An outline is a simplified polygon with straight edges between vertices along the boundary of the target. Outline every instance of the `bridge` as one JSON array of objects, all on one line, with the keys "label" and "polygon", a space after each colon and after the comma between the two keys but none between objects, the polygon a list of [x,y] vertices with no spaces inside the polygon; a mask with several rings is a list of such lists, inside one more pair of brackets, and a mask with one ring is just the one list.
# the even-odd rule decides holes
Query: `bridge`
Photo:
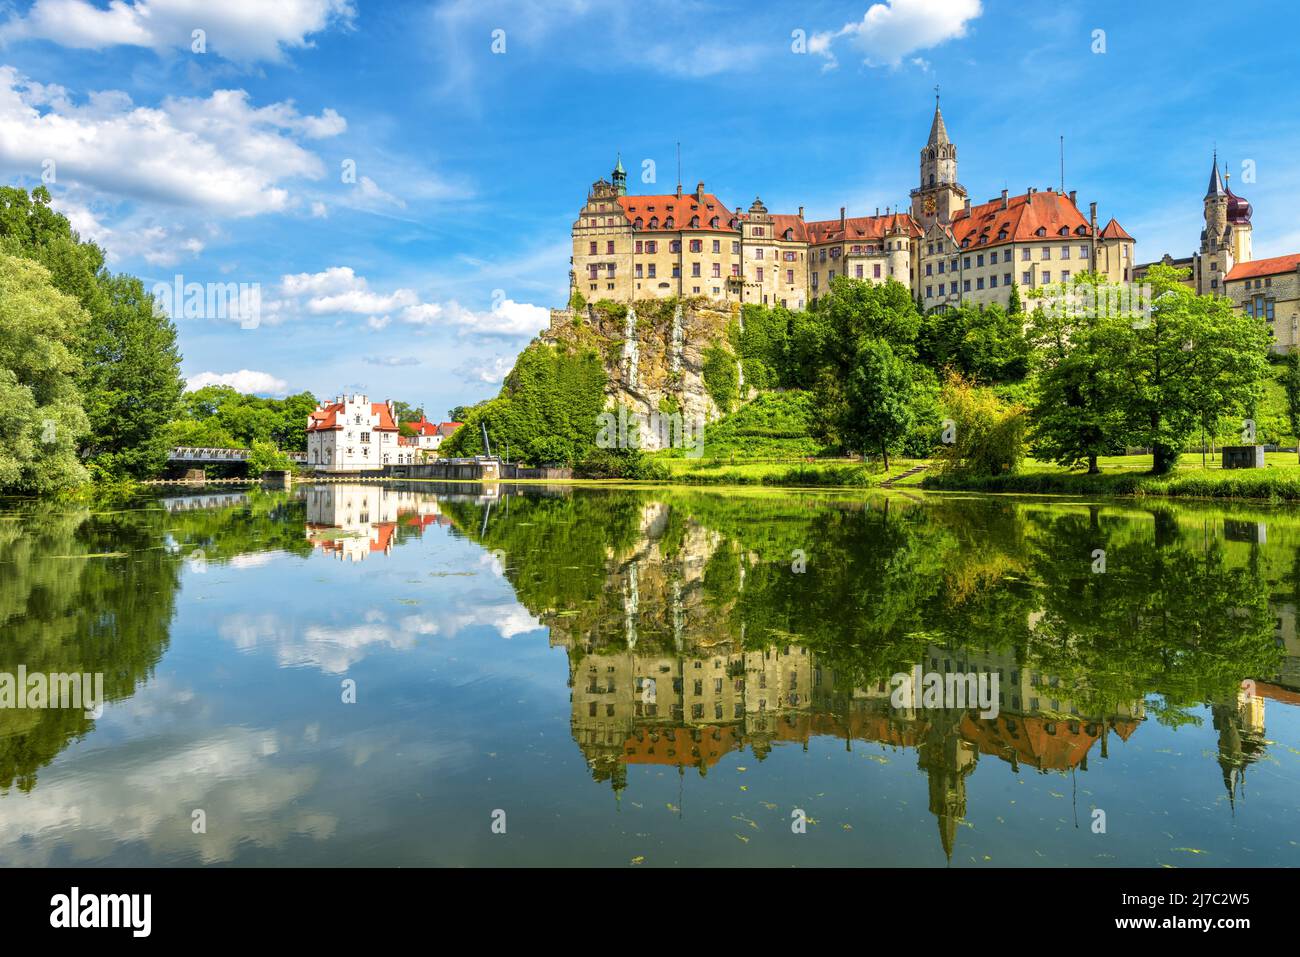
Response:
[{"label": "bridge", "polygon": [[[168,462],[178,465],[189,464],[198,465],[248,462],[251,452],[247,449],[184,447],[177,447],[169,450]],[[308,456],[303,452],[286,452],[285,455],[294,463],[305,464]]]}]

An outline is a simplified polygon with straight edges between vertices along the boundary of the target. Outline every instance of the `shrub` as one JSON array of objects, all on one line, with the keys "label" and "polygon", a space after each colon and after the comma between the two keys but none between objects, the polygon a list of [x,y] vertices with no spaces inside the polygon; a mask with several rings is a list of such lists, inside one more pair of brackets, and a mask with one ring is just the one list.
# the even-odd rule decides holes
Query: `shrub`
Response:
[{"label": "shrub", "polygon": [[1019,470],[1025,455],[1026,409],[1021,405],[1004,402],[989,388],[977,386],[957,372],[950,372],[941,392],[941,404],[951,424],[945,443],[938,456],[940,470],[950,474],[968,476],[994,476],[1012,474]]}]

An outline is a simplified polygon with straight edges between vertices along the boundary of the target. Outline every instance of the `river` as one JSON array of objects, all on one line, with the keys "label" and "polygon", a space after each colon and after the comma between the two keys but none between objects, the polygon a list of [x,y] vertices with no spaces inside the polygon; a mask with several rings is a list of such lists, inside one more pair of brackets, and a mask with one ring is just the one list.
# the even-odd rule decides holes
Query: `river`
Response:
[{"label": "river", "polygon": [[[0,706],[0,865],[489,865],[1280,866],[1300,859],[1300,647],[1295,621],[1300,572],[1300,510],[1279,507],[861,492],[409,483],[296,485],[290,492],[234,487],[149,492],[92,504],[0,500],[0,673],[102,675],[103,709]],[[951,700],[964,687],[985,700]]]}]

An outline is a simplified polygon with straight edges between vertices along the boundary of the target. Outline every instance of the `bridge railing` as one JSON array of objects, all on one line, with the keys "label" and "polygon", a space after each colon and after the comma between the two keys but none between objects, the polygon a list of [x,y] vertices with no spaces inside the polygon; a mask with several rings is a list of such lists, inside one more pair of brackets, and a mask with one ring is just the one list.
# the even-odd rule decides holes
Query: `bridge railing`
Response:
[{"label": "bridge railing", "polygon": [[[176,447],[169,450],[168,459],[173,462],[242,462],[248,460],[251,454],[249,449],[239,449],[196,447]],[[305,463],[308,457],[304,452],[289,452],[285,453],[291,462]]]}]

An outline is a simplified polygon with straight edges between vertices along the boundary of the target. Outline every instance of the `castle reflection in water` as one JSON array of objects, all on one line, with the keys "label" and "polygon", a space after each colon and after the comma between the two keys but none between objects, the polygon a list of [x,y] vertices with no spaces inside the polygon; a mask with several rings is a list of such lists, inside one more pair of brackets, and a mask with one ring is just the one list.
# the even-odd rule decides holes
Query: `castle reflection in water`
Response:
[{"label": "castle reflection in water", "polygon": [[[1076,694],[1088,678],[1055,676],[1025,649],[981,650],[930,642],[917,664],[930,673],[998,675],[998,714],[983,718],[977,710],[894,708],[888,674],[866,685],[839,671],[823,655],[794,641],[754,640],[729,620],[744,591],[747,561],[737,553],[734,594],[721,603],[703,587],[706,570],[726,545],[724,536],[700,522],[688,521],[671,549],[663,547],[671,507],[652,501],[641,504],[632,543],[603,549],[603,591],[582,614],[561,604],[529,609],[549,627],[551,645],[567,652],[572,709],[570,730],[594,777],[622,795],[632,765],[657,765],[705,775],[728,754],[748,750],[761,762],[778,745],[809,747],[814,738],[839,738],[848,750],[864,743],[915,754],[917,767],[928,778],[929,810],[936,817],[943,849],[951,857],[957,828],[966,815],[967,781],[982,760],[1002,762],[1013,772],[1080,773],[1138,732],[1147,717],[1142,697],[1093,711]],[[420,532],[431,524],[447,526],[490,547],[488,530],[509,515],[510,499],[522,495],[518,487],[464,486],[437,494],[395,486],[322,484],[306,489],[307,536],[322,552],[353,561],[391,552],[402,530]],[[1288,597],[1267,602],[1283,663],[1266,681],[1247,674],[1236,694],[1208,703],[1219,742],[1217,761],[1230,803],[1240,795],[1247,767],[1266,756],[1265,701],[1300,705],[1300,643],[1297,639],[1295,602]],[[1041,616],[1035,611],[1026,615],[1030,635]],[[1238,537],[1235,523],[1225,522],[1228,539]]]}]

